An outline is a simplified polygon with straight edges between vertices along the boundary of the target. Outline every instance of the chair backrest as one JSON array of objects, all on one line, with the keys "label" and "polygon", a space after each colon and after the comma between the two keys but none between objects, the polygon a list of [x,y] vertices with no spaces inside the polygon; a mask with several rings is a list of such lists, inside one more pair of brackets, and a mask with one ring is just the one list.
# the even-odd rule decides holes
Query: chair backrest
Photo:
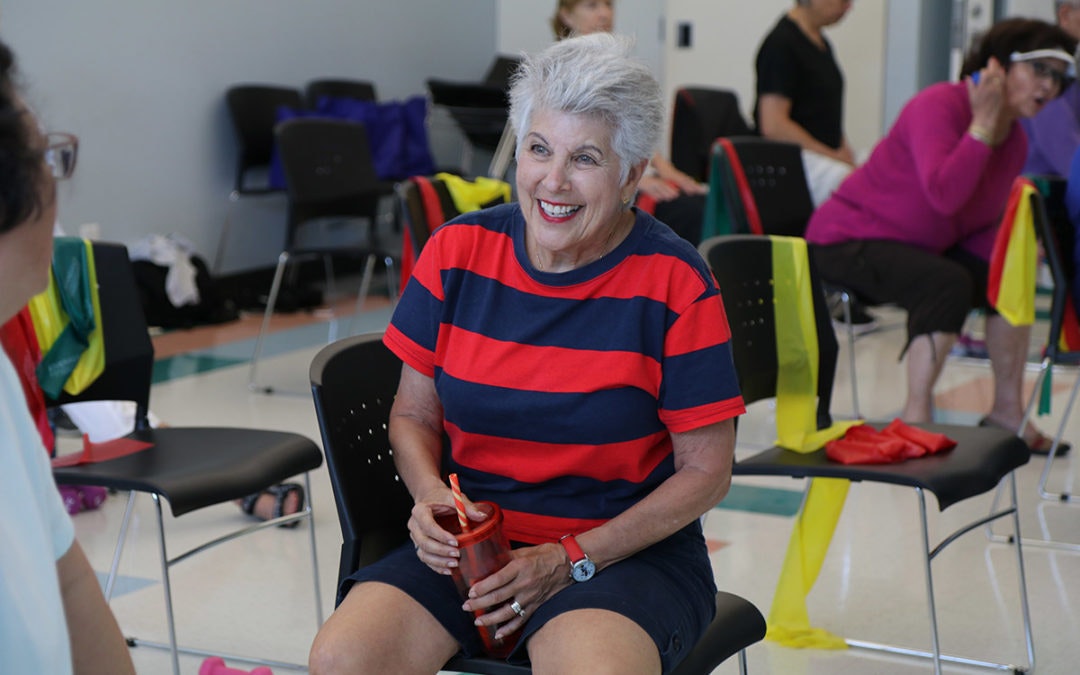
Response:
[{"label": "chair backrest", "polygon": [[305,94],[308,107],[313,110],[317,108],[319,99],[323,97],[348,98],[365,101],[377,101],[374,84],[370,81],[345,79],[319,79],[311,81],[306,85]]},{"label": "chair backrest", "polygon": [[493,150],[498,146],[508,117],[508,104],[507,93],[502,86],[479,83],[465,83],[448,81],[437,79],[428,79],[426,83],[434,104],[445,108],[471,144],[482,149]]},{"label": "chair backrest", "polygon": [[724,161],[718,163],[731,173],[721,181],[727,203],[736,206],[731,211],[738,232],[787,236],[803,236],[808,221],[814,209],[803,166],[801,150],[798,145],[759,137],[734,137],[718,139],[712,152],[722,154]]},{"label": "chair backrest", "polygon": [[362,123],[326,118],[296,118],[279,124],[276,133],[279,152],[286,180],[289,216],[286,247],[292,248],[299,225],[314,218],[327,217],[355,217],[374,218],[380,195],[388,193],[389,187],[380,181],[375,170],[366,130]]},{"label": "chair backrest", "polygon": [[58,399],[47,401],[49,405],[98,400],[133,401],[136,405],[136,428],[146,428],[153,369],[154,353],[127,250],[122,244],[95,242],[92,246],[99,293],[100,315],[97,319],[101,322],[105,350],[105,366],[101,375],[86,389],[76,396],[62,391]]},{"label": "chair backrest", "polygon": [[[414,177],[398,184],[399,202],[411,235],[415,254],[418,255],[430,237],[431,232],[440,225],[459,215],[448,188],[442,180],[423,177]],[[426,196],[422,181],[426,181],[432,190]]]},{"label": "chair backrest", "polygon": [[250,188],[245,184],[245,176],[250,169],[269,167],[274,147],[274,129],[277,123],[279,109],[284,107],[296,110],[302,109],[304,105],[300,91],[295,88],[255,84],[244,84],[231,87],[226,91],[226,103],[238,146],[238,157],[233,189],[240,193],[269,191],[270,187]]},{"label": "chair backrest", "polygon": [[[731,331],[733,357],[742,395],[746,403],[776,397],[780,368],[777,356],[777,334],[775,308],[772,238],[754,235],[727,235],[714,237],[702,242],[699,249],[715,275],[720,288]],[[837,360],[838,348],[820,281],[812,264],[808,261],[811,278],[811,290],[818,345],[818,428],[831,425],[830,405]]]},{"label": "chair backrest", "polygon": [[315,356],[309,371],[313,397],[343,537],[338,581],[361,567],[377,560],[408,538],[407,523],[413,502],[396,471],[388,436],[388,420],[400,377],[401,361],[382,343],[382,332],[351,337],[328,345]]},{"label": "chair backrest", "polygon": [[484,83],[488,85],[499,87],[505,90],[509,90],[509,85],[514,73],[521,61],[521,56],[497,55],[484,78]]},{"label": "chair backrest", "polygon": [[[1050,313],[1050,328],[1048,333],[1045,356],[1053,363],[1062,361],[1065,353],[1069,354],[1069,360],[1074,363],[1080,354],[1071,350],[1067,352],[1060,339],[1069,321],[1069,305],[1073,300],[1072,295],[1073,263],[1064,253],[1071,253],[1076,234],[1064,208],[1064,194],[1066,183],[1064,179],[1041,177],[1034,181],[1041,190],[1031,194],[1031,206],[1036,235],[1042,243],[1045,259],[1050,270],[1053,286]],[[1076,328],[1074,321],[1072,328]]]},{"label": "chair backrest", "polygon": [[701,182],[708,179],[709,155],[714,141],[719,137],[752,135],[753,131],[743,116],[736,93],[732,90],[697,87],[682,87],[675,92],[670,152],[672,165]]}]

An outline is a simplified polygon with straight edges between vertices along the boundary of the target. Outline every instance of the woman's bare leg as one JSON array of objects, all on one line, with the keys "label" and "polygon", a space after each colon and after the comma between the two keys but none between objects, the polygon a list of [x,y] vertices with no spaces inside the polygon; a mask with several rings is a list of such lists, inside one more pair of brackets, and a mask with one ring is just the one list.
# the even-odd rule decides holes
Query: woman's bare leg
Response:
[{"label": "woman's bare leg", "polygon": [[566,673],[588,673],[592,675],[658,675],[661,671],[660,655],[653,641],[643,628],[624,616],[607,610],[583,609],[562,614],[549,621],[530,638],[528,648],[534,675],[560,675]]},{"label": "woman's bare leg", "polygon": [[[1014,430],[1018,429],[1023,417],[1024,404],[1022,390],[1027,353],[1030,343],[1030,326],[1011,326],[1001,315],[991,315],[986,318],[986,343],[989,354],[994,381],[994,399],[988,418],[1001,426]],[[1037,429],[1029,423],[1023,434],[1026,441],[1030,443],[1036,440]]]},{"label": "woman's bare leg", "polygon": [[364,674],[383,675],[387,673],[433,675],[459,650],[458,644],[432,615],[410,596],[393,586],[375,581],[354,585],[342,603],[321,628],[316,636],[309,657],[309,668],[312,675]]},{"label": "woman's bare leg", "polygon": [[912,339],[906,355],[907,361],[908,389],[907,399],[901,416],[902,420],[909,423],[918,423],[931,422],[933,413],[933,389],[942,370],[945,360],[957,338],[957,334],[936,332],[917,336]]}]

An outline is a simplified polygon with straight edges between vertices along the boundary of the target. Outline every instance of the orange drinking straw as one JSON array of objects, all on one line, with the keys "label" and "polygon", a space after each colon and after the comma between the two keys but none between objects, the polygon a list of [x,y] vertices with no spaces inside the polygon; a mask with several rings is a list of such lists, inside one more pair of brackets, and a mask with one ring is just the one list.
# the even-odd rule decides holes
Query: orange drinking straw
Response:
[{"label": "orange drinking straw", "polygon": [[449,478],[459,523],[463,532],[467,532],[470,530],[466,513],[463,498],[458,480],[457,473],[450,473]]}]

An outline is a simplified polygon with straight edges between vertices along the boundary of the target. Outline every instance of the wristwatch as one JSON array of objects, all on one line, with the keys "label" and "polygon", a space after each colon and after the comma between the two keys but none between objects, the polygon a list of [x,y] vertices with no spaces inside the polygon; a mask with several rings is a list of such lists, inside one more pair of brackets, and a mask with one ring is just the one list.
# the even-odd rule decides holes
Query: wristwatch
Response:
[{"label": "wristwatch", "polygon": [[581,548],[573,535],[568,534],[560,538],[559,542],[565,549],[569,557],[571,565],[570,574],[571,578],[577,582],[582,582],[587,581],[595,575],[596,571],[596,566],[588,557]]}]

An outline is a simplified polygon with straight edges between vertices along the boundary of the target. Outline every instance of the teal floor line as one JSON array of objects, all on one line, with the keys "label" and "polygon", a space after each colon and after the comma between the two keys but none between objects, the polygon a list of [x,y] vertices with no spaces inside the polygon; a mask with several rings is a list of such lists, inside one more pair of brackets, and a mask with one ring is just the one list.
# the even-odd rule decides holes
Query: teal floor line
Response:
[{"label": "teal floor line", "polygon": [[[388,324],[392,311],[388,308],[362,313],[353,317],[345,316],[338,318],[336,330],[332,333],[330,329],[330,321],[317,322],[270,334],[265,338],[262,353],[265,359],[301,349],[328,343],[331,338],[338,339],[351,335],[385,329]],[[203,350],[158,359],[154,362],[152,381],[157,384],[222,368],[249,363],[254,352],[255,338],[227,343]]]},{"label": "teal floor line", "polygon": [[799,491],[776,488],[741,485],[733,482],[727,496],[716,508],[723,510],[731,510],[770,515],[791,517],[797,514],[802,501],[803,493]]}]

